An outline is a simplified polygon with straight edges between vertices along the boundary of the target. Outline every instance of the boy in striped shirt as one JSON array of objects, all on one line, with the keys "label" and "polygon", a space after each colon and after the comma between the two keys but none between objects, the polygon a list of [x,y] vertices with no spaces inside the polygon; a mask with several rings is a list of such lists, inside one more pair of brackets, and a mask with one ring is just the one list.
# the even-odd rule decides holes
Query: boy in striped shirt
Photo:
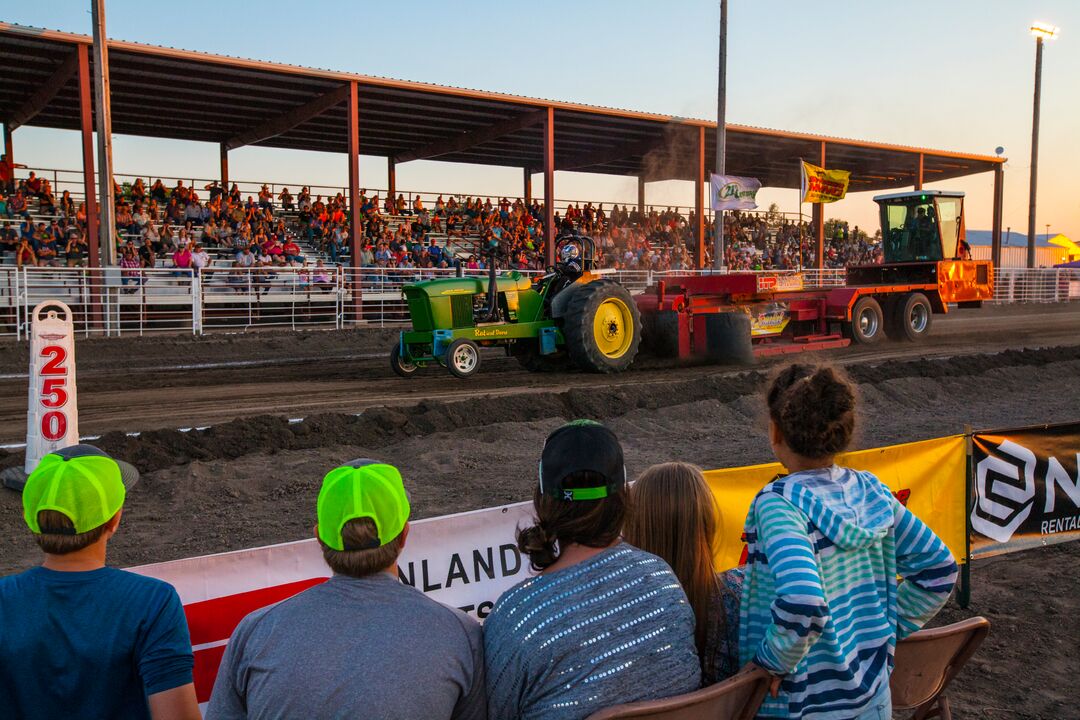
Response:
[{"label": "boy in striped shirt", "polygon": [[759,665],[777,677],[776,693],[766,698],[758,717],[816,720],[891,719],[889,684],[896,641],[919,629],[943,607],[954,585],[958,568],[945,543],[894,498],[889,490],[872,474],[834,465],[834,456],[848,446],[854,429],[855,396],[852,386],[833,369],[793,365],[780,372],[768,392],[771,444],[777,457],[791,473],[767,485],[754,500],[745,525],[748,555],[740,621],[740,650],[743,661]]}]

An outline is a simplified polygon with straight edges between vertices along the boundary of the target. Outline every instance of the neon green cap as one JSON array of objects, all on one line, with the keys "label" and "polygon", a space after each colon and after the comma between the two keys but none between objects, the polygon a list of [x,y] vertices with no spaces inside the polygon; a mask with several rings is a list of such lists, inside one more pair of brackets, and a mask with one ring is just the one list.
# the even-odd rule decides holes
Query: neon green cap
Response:
[{"label": "neon green cap", "polygon": [[347,522],[357,518],[370,518],[376,526],[379,541],[366,548],[349,547],[349,550],[370,549],[383,546],[400,535],[410,515],[410,507],[399,471],[393,466],[372,460],[358,459],[330,471],[324,478],[317,502],[318,534],[321,541],[334,550],[345,551],[341,530]]},{"label": "neon green cap", "polygon": [[133,486],[139,478],[138,471],[127,463],[116,460],[98,448],[81,444],[64,448],[44,456],[28,478],[22,492],[25,522],[34,534],[42,534],[37,515],[43,510],[54,510],[68,517],[74,526],[73,535],[88,532],[108,522],[124,504],[127,488]]}]

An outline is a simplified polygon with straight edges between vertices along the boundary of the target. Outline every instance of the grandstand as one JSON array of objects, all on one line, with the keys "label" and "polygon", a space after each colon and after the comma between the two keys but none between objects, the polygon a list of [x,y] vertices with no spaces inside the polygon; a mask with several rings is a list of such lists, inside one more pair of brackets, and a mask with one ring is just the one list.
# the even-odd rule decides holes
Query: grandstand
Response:
[{"label": "grandstand", "polygon": [[[410,208],[395,186],[395,165],[420,159],[519,167],[525,172],[522,202],[533,218],[526,224],[537,266],[551,263],[557,229],[554,172],[564,170],[635,176],[638,180],[638,213],[644,215],[644,187],[649,181],[681,179],[695,182],[695,208],[683,215],[671,248],[687,248],[671,261],[704,268],[708,260],[708,231],[703,204],[705,179],[715,140],[709,122],[246,60],[109,40],[113,127],[117,133],[217,143],[221,150],[221,186],[229,188],[228,151],[250,145],[348,153],[350,186],[340,193],[348,256],[357,267],[363,235],[360,192],[358,153],[389,158],[388,195],[395,198],[395,215]],[[852,191],[892,189],[994,171],[996,188],[1001,186],[1001,158],[731,125],[727,130],[727,172],[755,177],[769,187],[798,187],[798,158],[852,171]],[[12,129],[25,124],[82,131],[85,159],[91,138],[89,36],[1,24],[0,51],[21,69],[0,79],[0,119],[5,120],[5,148],[9,161],[15,156]],[[811,243],[815,267],[826,267],[825,225],[819,205],[815,207]],[[95,266],[94,213],[88,213],[88,261]],[[545,189],[538,204],[532,197],[532,173],[543,171]],[[93,199],[94,175],[85,167],[80,186]],[[161,99],[156,112],[147,115],[140,99],[149,96]],[[995,227],[1000,226],[1000,192],[995,203]]]}]

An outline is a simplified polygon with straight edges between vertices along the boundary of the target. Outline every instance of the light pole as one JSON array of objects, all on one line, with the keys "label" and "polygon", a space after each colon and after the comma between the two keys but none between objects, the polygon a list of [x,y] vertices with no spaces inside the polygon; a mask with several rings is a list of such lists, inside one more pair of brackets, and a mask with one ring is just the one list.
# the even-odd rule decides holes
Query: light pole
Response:
[{"label": "light pole", "polygon": [[1037,172],[1040,108],[1041,92],[1041,74],[1044,39],[1054,39],[1058,34],[1060,29],[1048,23],[1036,22],[1030,27],[1030,32],[1036,39],[1035,81],[1034,88],[1031,156],[1028,231],[1027,268],[1035,268]]},{"label": "light pole", "polygon": [[[726,171],[726,76],[727,50],[727,0],[721,0],[721,10],[719,40],[718,84],[718,102],[717,115],[715,173],[723,176]],[[720,271],[724,269],[724,212],[718,209],[714,214],[713,270]],[[712,185],[710,180],[709,185],[710,205],[712,197]]]}]

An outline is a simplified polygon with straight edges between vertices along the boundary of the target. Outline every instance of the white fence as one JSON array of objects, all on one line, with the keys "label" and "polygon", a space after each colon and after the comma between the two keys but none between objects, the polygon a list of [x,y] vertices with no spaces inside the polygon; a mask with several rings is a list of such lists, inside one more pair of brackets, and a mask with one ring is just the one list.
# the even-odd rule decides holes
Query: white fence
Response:
[{"label": "white fence", "polygon": [[[163,269],[0,267],[0,337],[27,339],[29,312],[42,300],[61,299],[74,310],[76,332],[85,336],[139,335],[162,332],[200,334],[217,331],[240,332],[260,328],[306,329],[395,324],[408,321],[401,288],[406,284],[455,274],[453,270],[319,267],[259,269],[208,268],[198,273]],[[1006,269],[996,271],[994,303],[1080,301],[1080,270]],[[602,270],[636,294],[663,277],[703,271]],[[806,288],[843,286],[844,270],[803,271]],[[465,271],[470,275],[482,275],[485,271]]]}]

